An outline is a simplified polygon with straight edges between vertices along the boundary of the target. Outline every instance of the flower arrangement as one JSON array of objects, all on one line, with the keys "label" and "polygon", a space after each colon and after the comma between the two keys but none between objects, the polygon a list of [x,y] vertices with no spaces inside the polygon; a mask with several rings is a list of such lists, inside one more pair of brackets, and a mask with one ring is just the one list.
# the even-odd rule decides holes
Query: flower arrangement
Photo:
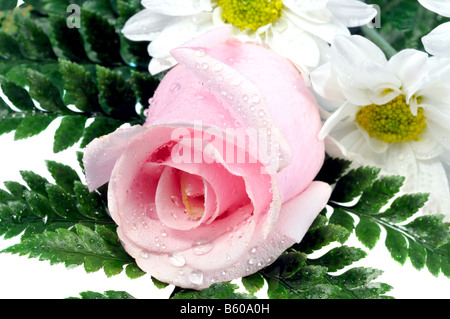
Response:
[{"label": "flower arrangement", "polygon": [[[368,299],[393,298],[391,283],[378,280],[385,271],[365,262],[381,247],[397,265],[430,274],[446,286],[449,275],[449,233],[450,95],[448,18],[450,5],[438,0],[365,2],[357,0],[300,1],[290,0],[92,0],[86,1],[30,0],[0,2],[0,143],[7,145],[3,158],[12,158],[15,163],[2,164],[2,187],[0,191],[0,234],[3,240],[1,256],[48,262],[45,267],[62,267],[62,277],[101,275],[110,282],[119,277],[127,283],[138,282],[146,289],[169,299]],[[97,289],[78,279],[86,287],[64,298],[103,299],[131,299],[139,296],[120,288]],[[43,162],[9,172],[20,163],[36,164],[42,150]],[[20,144],[28,146],[27,157],[13,151]]]}]

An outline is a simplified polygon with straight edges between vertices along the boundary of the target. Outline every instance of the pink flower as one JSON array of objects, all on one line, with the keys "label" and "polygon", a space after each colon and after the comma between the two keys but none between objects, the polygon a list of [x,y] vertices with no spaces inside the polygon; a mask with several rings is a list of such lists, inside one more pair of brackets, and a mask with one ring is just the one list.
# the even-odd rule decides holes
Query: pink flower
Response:
[{"label": "pink flower", "polygon": [[324,160],[324,145],[317,137],[321,124],[317,104],[296,69],[291,63],[262,46],[228,39],[229,29],[225,28],[208,33],[178,49],[172,50],[172,54],[179,64],[166,74],[150,103],[146,124],[123,128],[93,141],[85,150],[84,161],[87,184],[93,190],[109,181],[108,203],[111,216],[118,225],[118,234],[127,252],[136,259],[139,267],[161,281],[187,288],[202,289],[215,282],[227,281],[249,275],[268,265],[293,244],[300,241],[317,215],[325,206],[330,194],[330,185],[313,181]]}]

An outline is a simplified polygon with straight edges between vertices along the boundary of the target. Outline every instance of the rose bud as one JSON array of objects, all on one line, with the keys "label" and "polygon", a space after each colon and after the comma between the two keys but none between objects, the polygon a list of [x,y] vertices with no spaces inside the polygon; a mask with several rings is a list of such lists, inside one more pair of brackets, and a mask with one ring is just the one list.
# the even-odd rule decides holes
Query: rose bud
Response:
[{"label": "rose bud", "polygon": [[324,161],[324,143],[318,139],[321,123],[317,104],[298,71],[289,61],[262,46],[229,38],[229,28],[223,28],[206,34],[171,52],[178,64],[165,75],[150,102],[145,124],[120,128],[108,135],[95,139],[87,146],[83,159],[88,187],[93,190],[108,182],[108,205],[111,216],[118,226],[118,235],[126,250],[136,261],[140,268],[158,280],[185,288],[202,289],[216,282],[228,281],[252,274],[271,263],[288,248],[301,240],[313,221],[328,201],[331,190],[329,184],[313,181]]}]

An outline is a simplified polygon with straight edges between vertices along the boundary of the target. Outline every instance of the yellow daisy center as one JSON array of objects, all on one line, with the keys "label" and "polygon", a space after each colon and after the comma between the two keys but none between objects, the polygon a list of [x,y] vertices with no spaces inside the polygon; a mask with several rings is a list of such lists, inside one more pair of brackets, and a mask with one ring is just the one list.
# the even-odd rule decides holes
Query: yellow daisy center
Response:
[{"label": "yellow daisy center", "polygon": [[360,126],[366,130],[369,135],[387,143],[406,142],[411,140],[418,141],[426,126],[426,118],[423,109],[419,107],[417,117],[411,113],[410,107],[406,102],[404,95],[400,95],[384,105],[377,105],[373,104],[362,107],[358,112],[356,116],[356,120]]},{"label": "yellow daisy center", "polygon": [[234,25],[242,30],[249,29],[256,31],[258,28],[268,24],[279,18],[280,18],[283,5],[282,0],[218,0],[218,6],[223,7],[222,16],[226,22]]}]

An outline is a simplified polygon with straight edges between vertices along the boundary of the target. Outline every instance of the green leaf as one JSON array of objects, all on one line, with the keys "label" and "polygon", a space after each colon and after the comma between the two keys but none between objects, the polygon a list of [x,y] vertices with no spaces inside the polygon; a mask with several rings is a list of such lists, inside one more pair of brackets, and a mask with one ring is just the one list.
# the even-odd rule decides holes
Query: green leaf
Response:
[{"label": "green leaf", "polygon": [[332,193],[330,200],[338,202],[349,202],[358,196],[368,187],[372,184],[378,175],[380,169],[372,167],[357,167],[359,168],[353,169],[341,178],[338,181]]},{"label": "green leaf", "polygon": [[12,238],[20,234],[27,227],[21,221],[29,216],[34,216],[28,208],[27,205],[19,201],[11,201],[6,204],[0,204],[0,218],[2,222],[0,224],[0,234],[4,236],[3,238],[6,239]]},{"label": "green leaf", "polygon": [[114,28],[114,26],[109,23],[107,19],[96,13],[82,8],[81,10],[82,24],[82,28],[81,28],[86,40],[89,44],[91,49],[95,52],[95,56],[99,61],[111,64],[123,62],[120,53],[120,39]]},{"label": "green leaf", "polygon": [[1,88],[3,92],[15,107],[16,107],[22,111],[30,111],[34,109],[34,104],[30,96],[27,91],[23,88],[17,85],[13,82],[1,77],[0,79]]},{"label": "green leaf", "polygon": [[383,206],[385,206],[393,196],[399,192],[400,188],[403,184],[405,178],[400,176],[387,176],[381,178],[377,180],[369,187],[364,191],[361,197],[353,209],[363,211],[368,214],[374,214],[379,212]]},{"label": "green leaf", "polygon": [[21,176],[31,190],[45,197],[47,197],[46,186],[49,182],[43,177],[31,171],[20,171]]},{"label": "green leaf", "polygon": [[149,73],[140,72],[132,71],[131,76],[132,83],[132,87],[137,97],[138,102],[142,105],[144,109],[148,107],[149,101],[153,96],[155,91],[158,86],[160,81]]},{"label": "green leaf", "polygon": [[39,217],[44,218],[47,216],[51,216],[54,215],[54,211],[52,206],[50,202],[47,198],[47,197],[42,195],[38,193],[26,191],[25,194],[25,199],[32,213]]},{"label": "green leaf", "polygon": [[27,78],[30,88],[29,93],[32,98],[39,102],[41,107],[47,111],[58,112],[63,112],[67,109],[61,97],[60,92],[56,86],[44,75],[34,70],[28,69],[27,74]]},{"label": "green leaf", "polygon": [[365,246],[370,249],[374,248],[380,237],[381,229],[376,222],[366,217],[361,216],[358,224],[355,229],[355,233],[359,241]]},{"label": "green leaf", "polygon": [[347,160],[336,158],[327,158],[324,162],[321,169],[315,179],[316,180],[325,182],[329,184],[335,184],[337,181],[351,165],[351,162]]},{"label": "green leaf", "polygon": [[0,0],[0,11],[10,10],[14,9],[17,5],[17,0]]},{"label": "green leaf", "polygon": [[59,50],[64,57],[73,61],[88,61],[89,59],[86,53],[83,39],[78,29],[79,28],[71,28],[67,27],[67,22],[66,18],[56,15],[51,14],[49,18],[52,29],[53,38],[55,39],[55,50]]},{"label": "green leaf", "polygon": [[425,194],[418,193],[416,194],[405,194],[396,198],[389,207],[382,213],[377,216],[391,223],[399,223],[404,221],[413,216],[421,208],[422,208],[428,199],[429,195]]},{"label": "green leaf", "polygon": [[91,219],[102,219],[106,217],[105,212],[106,210],[99,194],[95,192],[90,192],[87,186],[78,181],[74,181],[74,190],[78,203],[78,211],[84,216]]},{"label": "green leaf", "polygon": [[144,276],[146,273],[139,268],[136,264],[132,263],[131,263],[126,266],[125,271],[126,275],[131,279],[135,279]]},{"label": "green leaf", "polygon": [[427,215],[425,216],[420,216],[415,219],[406,225],[405,226],[409,234],[414,235],[421,238],[424,242],[435,247],[438,247],[447,243],[450,235],[449,228],[450,223],[444,223],[443,220],[445,216],[443,215]]},{"label": "green leaf", "polygon": [[416,270],[420,270],[425,266],[427,253],[426,252],[425,248],[414,240],[410,238],[408,238],[408,252],[411,263]]},{"label": "green leaf", "polygon": [[100,106],[98,100],[98,92],[97,87],[90,73],[82,66],[66,60],[59,60],[60,69],[64,82],[64,88],[67,92],[67,97],[72,100],[73,100],[76,107],[83,112],[100,110]]},{"label": "green leaf", "polygon": [[14,21],[18,31],[18,39],[21,46],[22,46],[24,55],[28,58],[32,60],[40,60],[55,59],[56,57],[52,49],[51,43],[49,39],[41,27],[39,26],[32,20],[26,15],[21,14],[18,10],[14,15]]},{"label": "green leaf", "polygon": [[[114,245],[107,241],[98,233],[97,229],[92,229],[81,224],[76,224],[72,230],[62,229],[57,229],[54,231],[46,231],[33,237],[28,238],[15,245],[6,248],[3,252],[24,255],[28,255],[32,258],[38,258],[41,260],[49,260],[51,265],[60,263],[64,263],[66,267],[70,267],[83,265],[86,272],[94,272],[103,269],[106,275],[121,273],[118,270],[118,264],[122,266],[127,265],[134,264],[134,260],[124,251],[119,242]],[[112,272],[110,267],[113,267]]]},{"label": "green leaf", "polygon": [[258,272],[254,273],[254,274],[244,277],[241,279],[242,283],[245,288],[249,293],[253,294],[257,292],[263,288],[265,281],[264,282],[264,277]]},{"label": "green leaf", "polygon": [[36,135],[40,133],[45,130],[56,117],[56,116],[52,114],[43,113],[32,116],[23,118],[23,119],[18,126],[15,133],[14,138],[15,140],[19,140],[28,138]]},{"label": "green leaf", "polygon": [[267,292],[269,299],[288,299],[290,292],[288,288],[280,281],[273,278],[267,278],[268,289]]},{"label": "green leaf", "polygon": [[61,186],[63,188],[69,193],[73,193],[74,187],[74,183],[77,181],[81,181],[76,171],[70,167],[70,166],[53,161],[47,160],[46,162],[47,168],[54,179],[57,185]]},{"label": "green leaf", "polygon": [[15,130],[18,127],[22,120],[22,118],[8,118],[4,119],[0,119],[0,135],[8,133]]},{"label": "green leaf", "polygon": [[348,237],[348,231],[343,227],[339,225],[327,224],[327,225],[313,229],[311,229],[306,233],[304,237],[300,243],[294,246],[298,250],[309,254],[326,246],[333,242],[338,241],[345,237]]},{"label": "green leaf", "polygon": [[129,119],[137,116],[136,111],[136,98],[130,82],[126,81],[122,73],[116,72],[100,66],[97,66],[97,76],[100,102],[105,112],[113,117],[123,119]]},{"label": "green leaf", "polygon": [[6,32],[0,31],[0,57],[6,60],[15,60],[22,59],[23,55],[20,49],[20,47],[16,39]]},{"label": "green leaf", "polygon": [[80,140],[83,134],[86,121],[86,117],[74,115],[75,116],[66,116],[62,118],[60,125],[56,131],[55,134],[53,149],[53,152],[56,153],[60,152],[72,146]]},{"label": "green leaf", "polygon": [[72,196],[62,187],[58,185],[46,184],[46,190],[48,194],[48,198],[53,208],[58,215],[64,218],[73,219],[78,219],[79,216],[77,214],[78,211],[76,202]]},{"label": "green leaf", "polygon": [[327,267],[329,272],[334,272],[352,264],[352,263],[357,261],[363,258],[368,254],[361,249],[347,246],[343,245],[332,249],[322,256],[314,260],[310,260],[310,264],[322,266]]},{"label": "green leaf", "polygon": [[80,146],[82,149],[86,146],[94,139],[101,136],[106,135],[116,130],[122,124],[120,121],[107,117],[96,117],[92,123],[87,127],[85,129],[83,137]]},{"label": "green leaf", "polygon": [[299,269],[303,267],[305,262],[307,258],[306,254],[295,251],[287,251],[282,254],[279,258],[264,270],[265,274],[270,274],[268,275],[284,278],[288,278],[293,276]]},{"label": "green leaf", "polygon": [[393,259],[403,265],[406,261],[408,256],[408,248],[407,241],[404,235],[397,231],[395,231],[390,228],[386,228],[387,232],[385,243]]},{"label": "green leaf", "polygon": [[222,283],[216,283],[205,289],[201,290],[194,290],[182,289],[178,292],[173,295],[171,299],[239,299],[246,298],[250,299],[255,298],[251,295],[234,292],[239,288],[237,285],[226,282]]},{"label": "green leaf", "polygon": [[339,241],[341,244],[345,243],[351,234],[352,234],[355,227],[355,220],[350,214],[343,210],[335,207],[329,221],[332,225],[333,224],[339,225],[345,228],[348,232],[347,236],[343,236]]},{"label": "green leaf", "polygon": [[440,249],[442,251],[441,266],[441,271],[446,277],[450,278],[450,242],[448,242],[448,243],[439,247],[439,251]]},{"label": "green leaf", "polygon": [[90,291],[81,292],[79,297],[70,297],[65,299],[112,299],[116,300],[123,299],[137,299],[130,294],[124,291],[116,291],[108,290],[110,291],[105,291],[103,294],[101,293]]},{"label": "green leaf", "polygon": [[151,279],[153,283],[158,289],[162,289],[167,288],[165,287],[169,286],[169,284],[162,282],[157,279],[153,277],[151,277]]},{"label": "green leaf", "polygon": [[426,264],[427,268],[432,275],[436,277],[439,275],[441,266],[441,260],[442,262],[441,256],[438,252],[430,249],[426,249],[427,256],[426,260]]},{"label": "green leaf", "polygon": [[20,182],[12,181],[5,181],[4,184],[11,194],[14,195],[15,199],[23,199],[24,193],[25,190],[26,192],[26,187],[19,183]]},{"label": "green leaf", "polygon": [[384,294],[392,289],[391,286],[384,283],[374,283],[373,281],[383,273],[381,270],[371,268],[355,267],[347,271],[340,275],[332,277],[332,281],[337,285],[342,288],[342,290],[337,297],[344,299],[377,299],[381,297],[388,298],[382,294]]}]

